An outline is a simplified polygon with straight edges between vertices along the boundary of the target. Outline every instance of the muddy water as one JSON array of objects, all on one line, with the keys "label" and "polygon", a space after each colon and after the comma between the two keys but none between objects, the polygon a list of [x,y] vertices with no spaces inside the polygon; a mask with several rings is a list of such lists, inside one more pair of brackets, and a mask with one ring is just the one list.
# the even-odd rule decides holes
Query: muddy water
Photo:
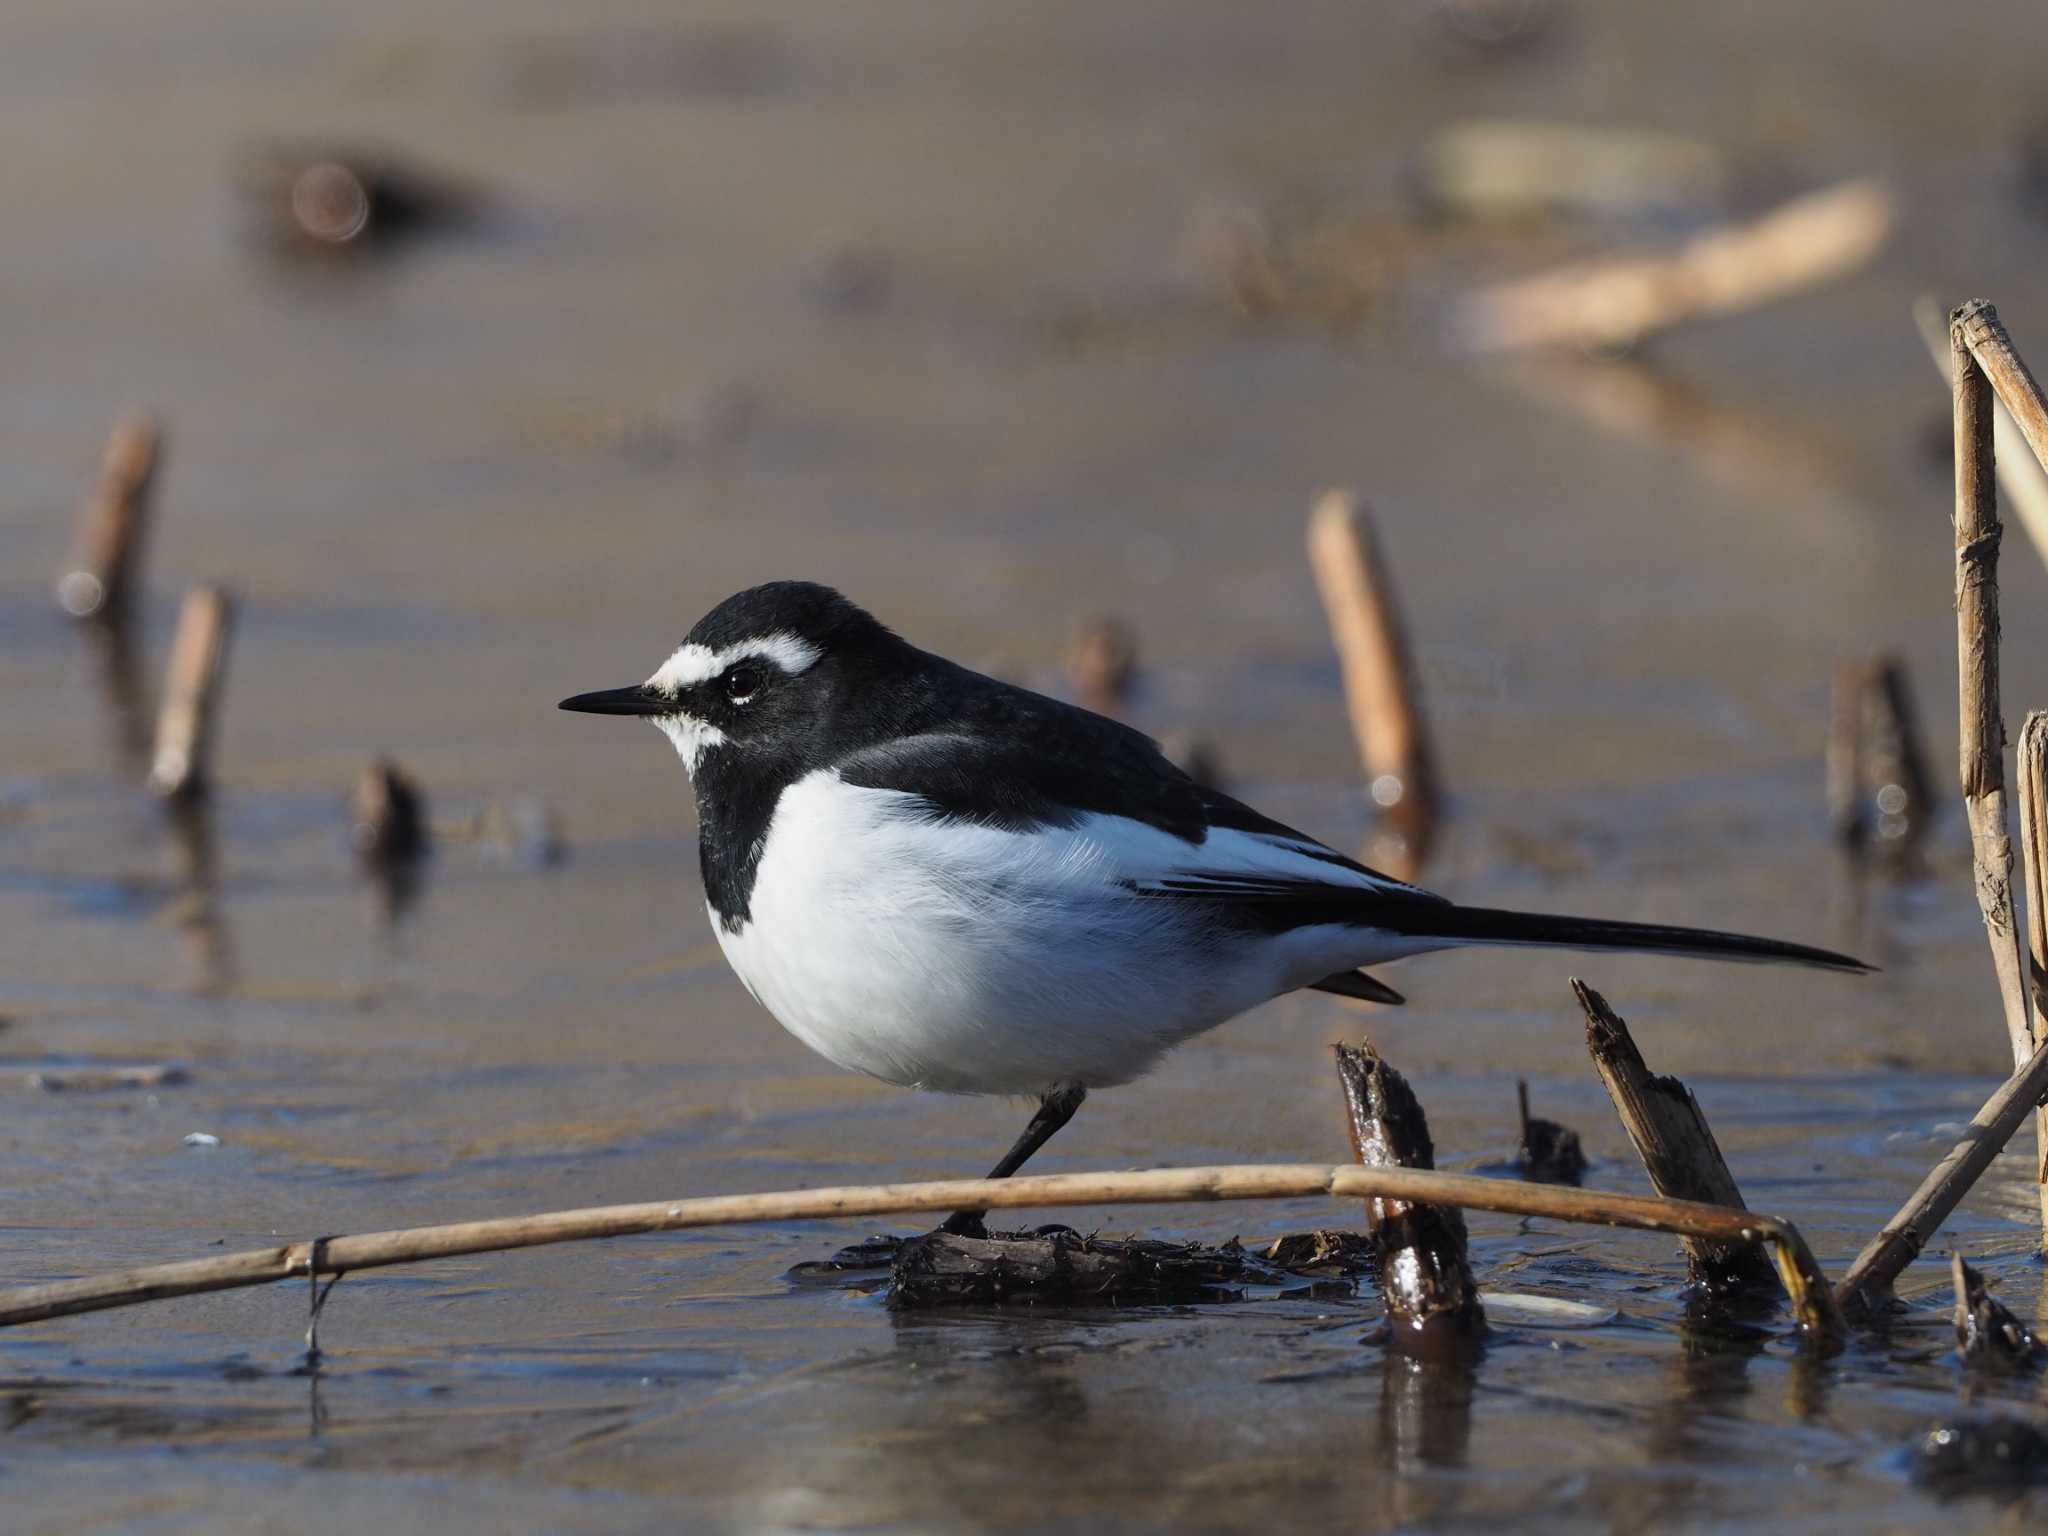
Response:
[{"label": "muddy water", "polygon": [[[2025,347],[2048,335],[2047,227],[2018,200],[2015,150],[2043,22],[2017,2],[1943,22],[1853,5],[1726,6],[1682,19],[1582,3],[1522,54],[1465,59],[1406,7],[699,7],[442,5],[89,7],[18,0],[0,18],[8,295],[0,371],[0,1053],[8,1067],[174,1060],[190,1079],[128,1094],[0,1089],[0,1279],[26,1282],[300,1236],[589,1203],[978,1170],[1019,1108],[905,1096],[834,1073],[757,1013],[708,945],[682,777],[653,733],[553,712],[556,697],[641,676],[712,600],[777,574],[833,580],[929,645],[1043,682],[1074,619],[1111,610],[1136,626],[1150,666],[1142,722],[1204,732],[1250,799],[1344,844],[1368,825],[1298,532],[1311,493],[1347,480],[1375,501],[1403,580],[1456,810],[1430,881],[1464,898],[1748,927],[1852,947],[1886,967],[1869,982],[1627,959],[1446,956],[1392,972],[1414,1003],[1370,1027],[1424,1095],[1447,1164],[1486,1169],[1510,1154],[1514,1077],[1585,1135],[1601,1185],[1642,1185],[1582,1056],[1565,977],[1585,973],[1629,1016],[1655,1065],[1690,1076],[1750,1197],[1795,1219],[1837,1272],[1984,1097],[2005,1057],[1954,814],[1916,883],[1861,886],[1830,855],[1819,800],[1818,728],[1833,660],[1884,645],[1908,656],[1937,749],[1953,729],[1945,473],[1922,446],[1943,405],[1905,314],[1916,292],[1992,294]],[[786,1279],[865,1228],[819,1223],[530,1252],[348,1278],[330,1304],[321,1376],[297,1375],[305,1292],[279,1286],[0,1335],[0,1447],[11,1530],[905,1526],[1605,1523],[1992,1524],[1997,1504],[1936,1505],[1909,1483],[1900,1448],[1966,1399],[1942,1332],[1937,1260],[1913,1270],[1899,1327],[1818,1365],[1781,1332],[1690,1328],[1664,1240],[1475,1219],[1482,1280],[1595,1307],[1568,1327],[1510,1323],[1471,1374],[1416,1374],[1366,1343],[1378,1304],[1262,1300],[1206,1311],[893,1317],[872,1292]],[[1727,145],[1766,187],[1876,170],[1896,178],[1908,223],[1877,269],[1822,296],[1670,340],[1639,385],[1666,404],[1654,433],[1616,432],[1561,375],[1477,367],[1437,344],[1428,295],[1521,258],[1514,236],[1400,244],[1401,295],[1349,336],[1232,315],[1207,272],[1203,232],[1262,206],[1311,206],[1392,230],[1400,156],[1438,126],[1481,113],[1659,125]],[[179,835],[145,802],[93,650],[52,615],[47,585],[107,421],[135,402],[162,409],[174,435],[138,653],[153,674],[180,586],[220,577],[244,594],[214,815]],[[1339,1101],[1324,1045],[1362,1026],[1330,999],[1290,997],[1193,1044],[1144,1084],[1098,1098],[1041,1161],[1054,1169],[1340,1155]],[[396,146],[487,198],[477,225],[358,271],[279,268],[242,241],[228,168],[245,142],[283,133]],[[340,802],[374,752],[402,758],[428,785],[443,847],[397,921],[351,863]],[[2008,1157],[1950,1229],[2032,1317],[2026,1168]],[[2007,560],[2008,710],[2048,699],[2043,573],[2016,535]],[[1076,1215],[1105,1229],[1249,1239],[1332,1219],[1309,1206]],[[569,850],[558,866],[461,835],[487,806],[551,805]],[[2035,1404],[2020,1384],[1973,1393],[1975,1408]]]}]

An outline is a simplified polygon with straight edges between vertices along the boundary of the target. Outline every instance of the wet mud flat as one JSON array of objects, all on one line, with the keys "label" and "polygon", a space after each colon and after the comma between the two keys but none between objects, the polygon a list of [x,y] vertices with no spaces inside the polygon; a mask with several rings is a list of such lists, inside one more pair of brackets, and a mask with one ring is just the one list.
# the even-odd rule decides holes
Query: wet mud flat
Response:
[{"label": "wet mud flat", "polygon": [[[2022,343],[2044,333],[2043,229],[2020,197],[2030,10],[1992,7],[1952,39],[1837,4],[1645,22],[1624,6],[1579,5],[1520,59],[1469,58],[1364,11],[1256,21],[1226,5],[1131,13],[711,8],[669,21],[372,5],[333,20],[200,3],[160,9],[114,41],[68,7],[28,0],[0,21],[0,119],[23,146],[8,258],[20,281],[0,393],[0,1281],[19,1284],[296,1238],[624,1200],[954,1175],[989,1161],[994,1105],[908,1097],[832,1073],[752,1007],[703,929],[686,790],[657,739],[594,742],[551,705],[654,651],[726,591],[779,574],[833,580],[926,645],[1052,687],[1074,623],[1115,612],[1140,636],[1145,728],[1201,731],[1247,799],[1346,848],[1372,826],[1299,525],[1322,485],[1357,484],[1396,564],[1451,805],[1425,879],[1461,899],[1772,931],[1851,949],[1885,967],[1867,982],[1636,959],[1444,956],[1389,972],[1411,1003],[1370,1026],[1427,1104],[1440,1168],[1505,1173],[1516,1151],[1515,1081],[1585,1141],[1590,1186],[1647,1187],[1582,1050],[1566,974],[1582,969],[1697,1094],[1752,1205],[1791,1217],[1837,1276],[2007,1071],[1959,812],[1946,803],[1908,880],[1847,871],[1832,853],[1820,765],[1830,677],[1840,657],[1896,650],[1915,679],[1944,786],[1953,721],[1947,468],[1917,446],[1946,405],[1905,316],[1922,287],[1993,292]],[[1945,1246],[1959,1246],[2023,1320],[2043,1313],[2030,1168],[2009,1154],[1901,1281],[1905,1312],[1824,1359],[1789,1338],[1783,1314],[1700,1316],[1672,1240],[1473,1213],[1470,1258],[1483,1295],[1508,1293],[1477,1361],[1419,1366],[1384,1349],[1377,1291],[1256,1285],[1202,1304],[893,1309],[871,1278],[803,1270],[887,1223],[789,1223],[462,1259],[344,1279],[306,1372],[302,1283],[0,1332],[0,1461],[11,1529],[892,1527],[1225,1529],[1295,1518],[1368,1527],[1762,1522],[1793,1529],[2027,1519],[2042,1495],[1944,1484],[1913,1453],[1934,1424],[2040,1417],[2039,1380],[1969,1375],[1955,1357]],[[1333,292],[1295,242],[1289,306],[1248,314],[1213,283],[1210,235],[1320,207],[1391,222],[1407,151],[1454,118],[1555,113],[1561,101],[1761,155],[1801,185],[1883,169],[1903,188],[1908,231],[1867,271],[1807,301],[1672,338],[1634,378],[1662,412],[1647,435],[1577,406],[1564,378],[1454,358],[1415,317]],[[170,446],[135,612],[145,716],[186,586],[224,578],[240,595],[210,809],[179,823],[151,800],[102,657],[49,597],[109,420],[140,404],[164,413]],[[1302,994],[1193,1042],[1144,1084],[1101,1096],[1044,1156],[1047,1170],[1343,1157],[1325,1045],[1358,1032],[1348,1004]],[[251,136],[381,141],[486,201],[463,227],[349,269],[315,270],[248,247],[233,178]],[[402,902],[361,873],[347,800],[366,761],[388,753],[419,777],[440,837]],[[1363,1214],[1328,1202],[1044,1213],[1085,1233],[1249,1247]],[[2005,563],[2009,707],[2047,697],[2048,580],[2012,538]],[[1543,257],[1542,236],[1425,249],[1403,292]],[[563,858],[479,828],[532,801],[559,817]],[[1961,116],[1925,105],[1966,72],[1987,104]]]}]

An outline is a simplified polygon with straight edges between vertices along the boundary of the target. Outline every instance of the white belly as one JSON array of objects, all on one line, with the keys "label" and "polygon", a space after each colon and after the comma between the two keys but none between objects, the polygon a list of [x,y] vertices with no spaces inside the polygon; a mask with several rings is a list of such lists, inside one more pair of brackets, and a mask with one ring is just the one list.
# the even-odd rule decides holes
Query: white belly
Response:
[{"label": "white belly", "polygon": [[917,819],[914,797],[848,785],[821,771],[786,789],[775,812],[751,895],[749,920],[734,934],[712,917],[724,954],[753,995],[797,1038],[839,1065],[895,1083],[954,1092],[1028,1094],[1067,1080],[1093,1087],[1124,1082],[1146,1070],[1164,1049],[1276,994],[1385,954],[1361,928],[1315,928],[1276,938],[1207,925],[1197,903],[1137,898],[1117,883],[1135,868],[1172,868],[1220,854],[1118,818],[1089,817],[1073,830],[1023,833]]}]

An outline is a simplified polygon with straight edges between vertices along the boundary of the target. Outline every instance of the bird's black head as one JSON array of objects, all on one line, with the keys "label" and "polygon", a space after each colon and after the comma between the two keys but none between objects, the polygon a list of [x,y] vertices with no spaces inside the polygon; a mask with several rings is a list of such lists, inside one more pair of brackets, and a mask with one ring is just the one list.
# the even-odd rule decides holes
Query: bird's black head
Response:
[{"label": "bird's black head", "polygon": [[562,710],[649,718],[668,735],[694,777],[707,753],[730,747],[753,757],[803,756],[867,676],[882,673],[906,647],[887,628],[831,588],[808,582],[780,581],[744,590],[719,604],[690,630],[684,641],[644,684],[563,699]]}]

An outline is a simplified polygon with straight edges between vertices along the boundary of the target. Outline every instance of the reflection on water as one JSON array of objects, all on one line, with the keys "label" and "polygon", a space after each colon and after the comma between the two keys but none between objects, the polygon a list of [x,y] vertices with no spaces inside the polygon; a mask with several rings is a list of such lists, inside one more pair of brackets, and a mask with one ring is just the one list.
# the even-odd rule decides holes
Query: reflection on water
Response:
[{"label": "reflection on water", "polygon": [[1465,1467],[1470,1452],[1476,1368],[1472,1362],[1457,1360],[1418,1361],[1389,1351],[1383,1360],[1376,1438],[1379,1459],[1388,1476],[1377,1490],[1373,1524],[1409,1526],[1449,1518],[1458,1512],[1462,1483],[1448,1475]]},{"label": "reflection on water", "polygon": [[166,802],[164,808],[173,856],[175,896],[170,915],[180,932],[187,961],[186,989],[202,996],[218,996],[234,985],[234,948],[221,908],[214,813],[209,799],[200,797]]},{"label": "reflection on water", "polygon": [[134,622],[129,608],[125,607],[75,626],[88,651],[112,737],[113,759],[118,776],[140,782],[150,762],[154,720],[148,689],[138,665]]}]

